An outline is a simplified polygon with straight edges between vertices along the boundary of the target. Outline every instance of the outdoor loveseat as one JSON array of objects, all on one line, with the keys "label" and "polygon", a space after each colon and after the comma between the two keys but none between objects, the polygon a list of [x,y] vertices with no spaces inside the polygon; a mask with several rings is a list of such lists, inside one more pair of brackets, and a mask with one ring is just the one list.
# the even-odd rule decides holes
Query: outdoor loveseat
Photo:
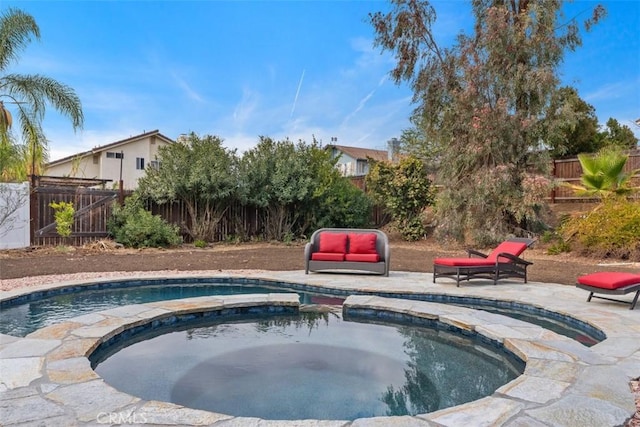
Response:
[{"label": "outdoor loveseat", "polygon": [[374,273],[389,276],[390,251],[388,239],[385,233],[379,230],[371,229],[323,228],[314,232],[305,247],[305,273],[323,271],[349,270]]}]

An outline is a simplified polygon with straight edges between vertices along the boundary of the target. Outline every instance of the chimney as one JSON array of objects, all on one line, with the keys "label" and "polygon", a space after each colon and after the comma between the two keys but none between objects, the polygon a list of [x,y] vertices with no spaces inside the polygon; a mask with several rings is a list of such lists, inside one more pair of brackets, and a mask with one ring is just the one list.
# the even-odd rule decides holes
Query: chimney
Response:
[{"label": "chimney", "polygon": [[392,162],[398,161],[398,157],[400,149],[400,139],[399,141],[396,137],[390,139],[387,143],[388,160]]}]

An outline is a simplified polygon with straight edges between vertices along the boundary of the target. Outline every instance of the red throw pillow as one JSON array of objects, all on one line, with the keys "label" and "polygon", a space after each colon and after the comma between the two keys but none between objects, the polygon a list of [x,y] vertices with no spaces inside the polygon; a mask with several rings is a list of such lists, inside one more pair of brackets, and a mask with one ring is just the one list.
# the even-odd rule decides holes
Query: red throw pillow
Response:
[{"label": "red throw pillow", "polygon": [[319,248],[318,252],[329,253],[343,253],[343,254],[347,252],[347,237],[346,233],[340,233],[322,232],[320,235],[319,244]]},{"label": "red throw pillow", "polygon": [[377,254],[376,245],[376,241],[377,237],[375,233],[349,233],[349,253],[354,254]]}]

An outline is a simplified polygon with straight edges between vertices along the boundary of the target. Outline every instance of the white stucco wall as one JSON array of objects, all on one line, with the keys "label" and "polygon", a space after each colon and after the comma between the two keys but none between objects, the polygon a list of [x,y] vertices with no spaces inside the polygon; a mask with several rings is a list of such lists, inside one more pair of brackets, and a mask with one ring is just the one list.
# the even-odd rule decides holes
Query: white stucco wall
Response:
[{"label": "white stucco wall", "polygon": [[11,249],[24,248],[30,246],[30,224],[29,185],[28,181],[23,183],[0,183],[0,249]]}]

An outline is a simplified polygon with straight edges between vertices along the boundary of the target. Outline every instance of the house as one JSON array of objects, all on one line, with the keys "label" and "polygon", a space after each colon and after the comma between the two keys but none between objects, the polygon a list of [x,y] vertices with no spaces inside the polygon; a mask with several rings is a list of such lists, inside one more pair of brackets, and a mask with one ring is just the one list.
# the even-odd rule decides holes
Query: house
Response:
[{"label": "house", "polygon": [[92,150],[80,153],[50,162],[45,167],[45,175],[59,177],[72,177],[111,180],[114,188],[118,188],[118,182],[122,180],[124,189],[131,190],[136,189],[138,179],[145,175],[145,167],[156,167],[159,147],[175,142],[162,134],[158,130],[154,130],[109,144],[93,148]]},{"label": "house", "polygon": [[389,141],[389,150],[382,150],[353,147],[338,145],[327,145],[325,149],[330,150],[332,158],[340,157],[336,166],[344,176],[365,176],[369,172],[370,166],[369,161],[396,161],[398,146],[398,141],[394,138]]}]

